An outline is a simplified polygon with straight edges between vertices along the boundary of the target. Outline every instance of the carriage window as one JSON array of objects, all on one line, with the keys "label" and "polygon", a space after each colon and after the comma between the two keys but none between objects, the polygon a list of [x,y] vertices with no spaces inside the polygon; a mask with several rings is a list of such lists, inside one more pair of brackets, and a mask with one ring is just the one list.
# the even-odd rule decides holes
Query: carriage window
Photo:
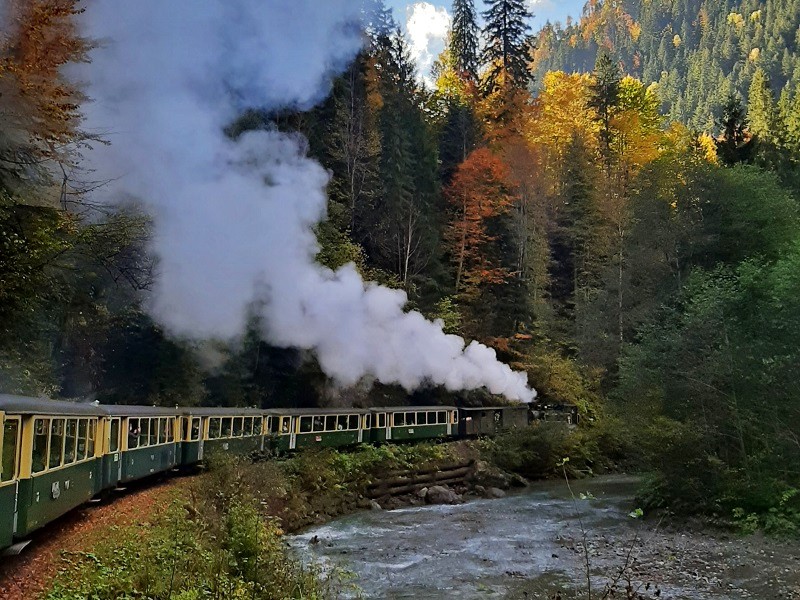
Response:
[{"label": "carriage window", "polygon": [[221,418],[210,418],[209,421],[208,439],[215,439],[220,436]]},{"label": "carriage window", "polygon": [[173,418],[167,418],[165,423],[166,431],[166,443],[174,443],[173,426]]},{"label": "carriage window", "polygon": [[92,419],[88,421],[88,429],[87,446],[88,456],[93,457],[95,456],[95,434],[97,427],[97,420]]},{"label": "carriage window", "polygon": [[228,417],[222,419],[222,424],[221,437],[231,437],[232,429],[232,418]]},{"label": "carriage window", "polygon": [[386,426],[386,414],[384,413],[379,413],[377,418],[378,428],[385,428]]},{"label": "carriage window", "polygon": [[428,424],[427,413],[423,412],[419,413],[417,413],[417,424],[420,425],[424,425]]},{"label": "carriage window", "polygon": [[324,430],[324,418],[321,416],[314,416],[313,419],[313,432],[320,432]]},{"label": "carriage window", "polygon": [[366,429],[370,429],[371,427],[371,416],[372,415],[368,414],[364,416],[364,428]]},{"label": "carriage window", "polygon": [[64,453],[63,464],[69,464],[75,461],[75,453],[77,437],[77,420],[73,419],[67,419],[65,422],[65,430]]},{"label": "carriage window", "polygon": [[243,435],[243,417],[237,417],[233,419],[233,437],[239,437]]},{"label": "carriage window", "polygon": [[140,432],[140,425],[138,419],[128,419],[128,449],[134,449],[138,447]]},{"label": "carriage window", "polygon": [[155,436],[155,444],[160,444],[165,443],[166,439],[166,426],[165,419],[161,418],[162,419],[154,419],[154,425],[156,426],[154,434]]},{"label": "carriage window", "polygon": [[190,439],[191,441],[195,441],[199,440],[200,436],[201,424],[201,418],[191,418]]},{"label": "carriage window", "polygon": [[[260,417],[256,417],[254,418],[253,427],[253,431],[254,435],[261,435],[262,431],[263,423],[263,419]],[[272,419],[273,421],[276,419]]]},{"label": "carriage window", "polygon": [[335,431],[337,428],[336,424],[337,422],[337,417],[334,415],[330,415],[325,418],[326,421],[325,428],[328,431]]},{"label": "carriage window", "polygon": [[19,421],[15,419],[11,419],[6,421],[4,425],[2,455],[2,463],[0,466],[0,482],[10,481],[16,477],[18,453],[17,451],[18,441]]},{"label": "carriage window", "polygon": [[272,433],[278,433],[280,430],[280,424],[282,420],[280,417],[268,417],[268,423],[269,431]]},{"label": "carriage window", "polygon": [[87,456],[87,446],[88,424],[89,423],[87,419],[80,419],[78,429],[77,454],[77,460],[84,460]]},{"label": "carriage window", "polygon": [[307,433],[312,431],[312,427],[313,423],[312,420],[312,416],[300,417],[300,433]]},{"label": "carriage window", "polygon": [[446,412],[442,411],[438,411],[440,412],[437,412],[437,422],[440,424],[445,424],[446,422]]},{"label": "carriage window", "polygon": [[159,430],[160,420],[156,418],[150,420],[150,445],[154,445],[158,444]]},{"label": "carriage window", "polygon": [[[281,433],[286,434],[290,433],[290,417],[281,417]],[[302,428],[302,423],[301,426]]]},{"label": "carriage window", "polygon": [[120,419],[112,419],[110,427],[109,452],[113,453],[117,452],[119,448],[119,441]]},{"label": "carriage window", "polygon": [[140,424],[139,445],[143,447],[144,446],[148,446],[150,443],[150,435],[151,423],[150,419],[139,419]]},{"label": "carriage window", "polygon": [[395,413],[394,416],[394,426],[404,426],[405,424],[405,414],[403,413]]},{"label": "carriage window", "polygon": [[414,425],[416,424],[415,413],[406,413],[406,424],[409,425]]},{"label": "carriage window", "polygon": [[357,430],[359,427],[359,416],[357,415],[349,415],[349,429],[353,430]]},{"label": "carriage window", "polygon": [[61,466],[62,462],[64,439],[64,419],[53,419],[51,422],[50,432],[49,455],[48,468],[53,468]]},{"label": "carriage window", "polygon": [[34,473],[43,471],[46,467],[49,419],[35,419],[33,450],[32,453],[32,469]]},{"label": "carriage window", "polygon": [[253,417],[245,417],[244,420],[243,431],[243,435],[247,436],[251,436],[253,433]]},{"label": "carriage window", "polygon": [[335,417],[336,421],[336,425],[335,429],[338,430],[343,430],[347,428],[347,416],[345,415],[340,415]]}]

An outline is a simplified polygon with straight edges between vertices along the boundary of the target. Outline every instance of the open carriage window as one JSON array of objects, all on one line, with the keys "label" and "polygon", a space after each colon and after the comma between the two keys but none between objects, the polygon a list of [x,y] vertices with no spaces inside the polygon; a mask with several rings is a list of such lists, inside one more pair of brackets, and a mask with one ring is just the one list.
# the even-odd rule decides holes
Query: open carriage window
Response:
[{"label": "open carriage window", "polygon": [[32,469],[34,473],[44,471],[47,465],[47,450],[49,427],[49,419],[36,419],[34,427],[34,436],[32,456]]},{"label": "open carriage window", "polygon": [[19,421],[15,419],[10,419],[5,421],[3,429],[2,463],[0,473],[0,481],[4,482],[9,481],[15,478],[17,474],[18,464],[18,443]]}]

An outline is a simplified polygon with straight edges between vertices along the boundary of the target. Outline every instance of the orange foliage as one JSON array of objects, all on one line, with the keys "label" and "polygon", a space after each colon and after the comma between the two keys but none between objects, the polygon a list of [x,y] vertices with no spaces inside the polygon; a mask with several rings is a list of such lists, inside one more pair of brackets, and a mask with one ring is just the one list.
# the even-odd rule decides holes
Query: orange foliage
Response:
[{"label": "orange foliage", "polygon": [[492,243],[497,239],[488,232],[489,221],[508,212],[514,200],[509,179],[509,170],[502,160],[486,148],[479,148],[470,154],[457,170],[451,183],[445,191],[446,198],[453,209],[453,217],[444,234],[457,270],[456,284],[458,292],[468,297],[476,297],[482,285],[505,283],[510,275],[508,270],[497,264],[497,259],[492,256]]},{"label": "orange foliage", "polygon": [[60,153],[59,147],[74,141],[79,120],[79,104],[83,98],[79,91],[62,76],[61,68],[68,63],[83,61],[90,46],[86,40],[78,35],[73,17],[83,11],[77,8],[79,0],[8,0],[9,34],[0,41],[0,80],[2,84],[0,100],[5,119],[28,134],[36,146],[35,152],[44,157],[54,157]]}]

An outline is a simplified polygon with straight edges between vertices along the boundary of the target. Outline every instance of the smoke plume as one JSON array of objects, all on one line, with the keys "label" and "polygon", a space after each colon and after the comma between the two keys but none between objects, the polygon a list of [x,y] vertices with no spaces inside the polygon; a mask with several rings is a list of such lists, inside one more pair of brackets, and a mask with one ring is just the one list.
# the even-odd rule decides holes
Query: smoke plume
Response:
[{"label": "smoke plume", "polygon": [[313,261],[318,247],[312,227],[326,216],[328,172],[308,157],[303,137],[271,131],[248,132],[233,141],[223,131],[246,108],[309,107],[329,93],[331,77],[354,57],[361,44],[359,3],[352,0],[129,0],[93,0],[84,15],[87,35],[101,42],[83,76],[88,82],[87,129],[105,134],[111,145],[95,148],[88,159],[102,176],[114,179],[112,190],[114,198],[133,197],[148,203],[156,221],[154,249],[162,259],[152,312],[172,332],[193,337],[232,337],[242,332],[247,307],[255,298],[264,299],[265,334],[273,344],[313,350],[325,372],[339,383],[350,386],[366,375],[411,389],[429,381],[456,390],[483,387],[512,399],[530,401],[535,395],[526,378],[498,361],[493,350],[475,342],[468,345],[416,312],[404,313],[405,293],[362,281],[353,265],[331,272]]}]

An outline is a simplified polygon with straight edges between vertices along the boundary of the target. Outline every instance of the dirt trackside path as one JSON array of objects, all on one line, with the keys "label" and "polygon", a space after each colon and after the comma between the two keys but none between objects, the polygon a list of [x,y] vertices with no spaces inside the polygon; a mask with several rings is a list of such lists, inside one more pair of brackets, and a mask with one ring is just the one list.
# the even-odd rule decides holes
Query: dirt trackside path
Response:
[{"label": "dirt trackside path", "polygon": [[186,487],[191,477],[166,479],[133,488],[124,494],[98,505],[89,505],[76,509],[58,521],[46,527],[35,535],[34,540],[18,557],[0,557],[0,600],[33,600],[46,591],[60,570],[62,552],[90,551],[108,528],[115,525],[122,526],[147,522],[169,506],[171,497]]}]

